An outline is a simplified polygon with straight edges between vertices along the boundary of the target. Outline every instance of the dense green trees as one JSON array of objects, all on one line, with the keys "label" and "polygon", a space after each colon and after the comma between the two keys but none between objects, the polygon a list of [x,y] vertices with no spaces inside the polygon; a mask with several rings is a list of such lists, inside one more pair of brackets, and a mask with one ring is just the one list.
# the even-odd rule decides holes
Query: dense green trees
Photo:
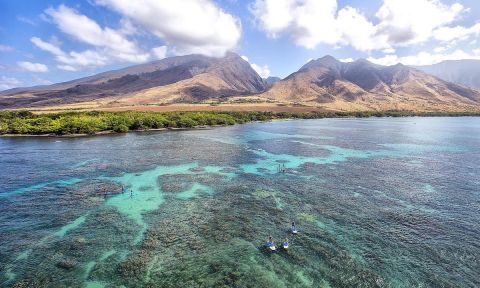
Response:
[{"label": "dense green trees", "polygon": [[67,112],[47,114],[37,114],[27,111],[0,111],[0,134],[29,134],[33,135],[48,134],[62,135],[75,134],[92,134],[102,131],[111,131],[122,133],[132,130],[143,130],[163,128],[190,128],[198,126],[225,125],[255,121],[265,121],[275,119],[281,119],[294,118],[307,119],[341,117],[393,117],[416,116],[466,116],[471,115],[480,116],[480,113],[417,113],[401,111],[375,112],[315,112],[297,113],[281,112],[277,113],[269,112],[144,112],[127,111],[123,112],[101,112],[97,111],[85,112]]}]

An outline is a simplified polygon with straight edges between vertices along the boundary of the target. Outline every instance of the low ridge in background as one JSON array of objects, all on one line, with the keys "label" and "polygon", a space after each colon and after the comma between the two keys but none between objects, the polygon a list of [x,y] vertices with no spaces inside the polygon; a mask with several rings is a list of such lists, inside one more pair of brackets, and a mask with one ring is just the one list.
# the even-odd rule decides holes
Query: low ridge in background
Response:
[{"label": "low ridge in background", "polygon": [[411,66],[427,73],[434,75],[444,80],[476,89],[480,89],[480,60],[473,60],[467,59],[465,60],[451,60],[443,61],[437,64],[421,66]]}]

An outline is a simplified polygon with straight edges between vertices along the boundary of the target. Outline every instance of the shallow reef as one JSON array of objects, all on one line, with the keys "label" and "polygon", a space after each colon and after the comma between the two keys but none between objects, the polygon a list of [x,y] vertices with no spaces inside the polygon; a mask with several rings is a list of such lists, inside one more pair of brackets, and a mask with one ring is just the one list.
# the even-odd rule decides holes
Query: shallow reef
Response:
[{"label": "shallow reef", "polygon": [[[458,118],[426,123],[427,118],[418,118],[415,125],[407,119],[357,120],[338,119],[282,121],[195,131],[147,133],[64,140],[11,140],[0,142],[0,147],[9,152],[0,162],[16,173],[0,172],[0,276],[0,287],[428,287],[478,287],[479,255],[478,180],[473,172],[480,168],[479,137],[466,134],[456,137],[455,131],[472,127]],[[264,247],[270,235],[278,249],[274,253]],[[428,137],[417,131],[417,124],[431,129]],[[294,236],[289,228],[292,221],[296,222],[299,233]],[[281,247],[286,238],[290,244],[287,251]],[[45,149],[52,149],[52,155],[44,154]]]}]

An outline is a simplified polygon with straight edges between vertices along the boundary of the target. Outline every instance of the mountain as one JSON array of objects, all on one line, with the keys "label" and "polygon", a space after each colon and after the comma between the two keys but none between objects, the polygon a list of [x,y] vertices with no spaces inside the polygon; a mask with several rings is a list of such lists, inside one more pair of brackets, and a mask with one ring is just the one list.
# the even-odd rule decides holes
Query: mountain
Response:
[{"label": "mountain", "polygon": [[34,107],[55,106],[83,102],[99,102],[111,105],[126,105],[189,102],[195,102],[211,98],[257,94],[265,91],[267,86],[263,79],[253,70],[249,64],[239,56],[233,53],[228,53],[224,58],[217,58],[195,55],[179,56],[108,72],[72,81],[46,86],[40,86],[29,88],[18,88],[2,92],[0,99],[0,109],[22,107]]},{"label": "mountain", "polygon": [[125,107],[179,103],[196,103],[233,96],[246,96],[255,95],[255,101],[264,99],[272,105],[299,104],[343,111],[376,110],[449,111],[480,111],[480,92],[476,90],[446,81],[415,68],[402,65],[385,66],[377,65],[363,59],[348,63],[341,62],[333,57],[328,56],[308,62],[296,72],[281,80],[275,77],[263,79],[251,68],[250,64],[234,53],[228,53],[224,58],[215,58],[198,55],[179,56],[108,72],[54,85],[20,88],[4,91],[0,95],[0,109],[39,107],[53,107],[57,109],[74,108]]},{"label": "mountain", "polygon": [[478,110],[480,106],[480,92],[442,80],[419,70],[399,64],[391,66],[385,66],[377,65],[363,59],[348,63],[343,63],[329,55],[319,59],[310,61],[293,74],[274,84],[272,88],[260,96],[263,97],[283,101],[316,104],[321,103],[323,107],[341,110],[393,110],[391,109],[425,111],[450,110]]},{"label": "mountain", "polygon": [[471,88],[480,89],[480,60],[447,60],[434,65],[418,66],[412,66],[415,68],[436,76],[446,81],[469,87]]},{"label": "mountain", "polygon": [[274,86],[272,85],[281,80],[281,78],[279,77],[271,76],[267,78],[264,78],[264,80],[268,86],[269,87]]}]

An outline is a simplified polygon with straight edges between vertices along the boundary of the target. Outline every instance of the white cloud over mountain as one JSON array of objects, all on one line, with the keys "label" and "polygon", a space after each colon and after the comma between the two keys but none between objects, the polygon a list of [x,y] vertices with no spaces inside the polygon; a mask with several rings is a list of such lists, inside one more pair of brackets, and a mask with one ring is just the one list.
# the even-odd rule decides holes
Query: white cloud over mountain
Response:
[{"label": "white cloud over mountain", "polygon": [[249,62],[250,66],[255,70],[260,77],[264,78],[264,79],[269,77],[271,75],[271,71],[267,64],[262,66],[261,66],[254,63],[250,63],[249,58],[246,56],[241,56],[242,59],[248,62]]},{"label": "white cloud over mountain", "polygon": [[57,9],[49,8],[46,12],[61,31],[79,41],[90,45],[109,50],[113,56],[121,58],[125,57],[126,60],[135,60],[133,57],[149,57],[141,54],[138,56],[140,50],[134,42],[127,39],[124,35],[117,31],[108,27],[102,28],[93,20],[79,13],[74,9],[61,5]]},{"label": "white cloud over mountain", "polygon": [[65,52],[59,47],[53,43],[47,42],[37,37],[33,37],[29,40],[37,47],[54,55],[56,60],[58,63],[57,68],[68,71],[75,71],[80,70],[86,67],[96,67],[103,66],[109,63],[109,59],[108,55],[102,53],[94,50],[87,50],[80,52],[73,51],[69,52]]},{"label": "white cloud over mountain", "polygon": [[284,34],[288,34],[296,44],[308,48],[313,48],[321,43],[334,44],[340,42],[340,36],[338,32],[338,26],[336,22],[337,5],[336,0],[326,0],[322,1],[308,0],[303,1],[297,0],[258,0],[251,6],[251,10],[263,30],[267,32],[270,37],[277,38]]},{"label": "white cloud over mountain", "polygon": [[398,63],[401,63],[405,65],[428,65],[441,62],[441,61],[448,60],[476,59],[480,60],[480,49],[474,50],[470,53],[468,53],[460,49],[454,51],[449,53],[444,52],[441,49],[436,52],[432,53],[428,52],[421,52],[413,55],[405,56],[400,57],[396,55],[386,55],[382,57],[378,58],[370,57],[367,60],[377,64],[384,65],[394,65]]},{"label": "white cloud over mountain", "polygon": [[268,66],[269,65],[265,65],[261,66],[254,63],[252,63],[251,66],[258,74],[260,77],[264,78],[268,78],[271,74],[271,72]]},{"label": "white cloud over mountain", "polygon": [[170,1],[144,0],[96,0],[97,4],[105,6],[114,10],[136,23],[152,34],[165,41],[175,54],[188,54],[197,53],[209,56],[223,56],[226,52],[235,48],[240,40],[241,34],[241,24],[239,19],[232,15],[225,12],[216,5],[213,1],[207,0],[192,0]]},{"label": "white cloud over mountain", "polygon": [[161,46],[153,48],[152,49],[152,53],[155,55],[157,59],[161,59],[165,58],[167,53],[168,47],[166,46]]},{"label": "white cloud over mountain", "polygon": [[16,78],[4,76],[0,76],[0,91],[10,89],[16,87],[17,87],[23,83]]},{"label": "white cloud over mountain", "polygon": [[[47,20],[56,25],[59,30],[74,40],[92,47],[83,51],[64,51],[59,44],[43,40],[38,37],[32,37],[31,42],[37,47],[54,55],[58,63],[57,68],[68,71],[75,71],[87,68],[94,68],[117,62],[141,63],[156,59],[161,59],[167,57],[167,52],[176,55],[180,55],[196,53],[211,56],[223,56],[226,52],[235,48],[241,38],[241,27],[240,20],[220,9],[212,0],[185,0],[174,2],[147,0],[142,1],[102,0],[97,0],[96,4],[104,6],[117,12],[122,16],[118,29],[103,27],[94,20],[82,14],[73,8],[63,5],[45,10]],[[141,48],[133,38],[145,32],[157,37],[168,45],[146,48]]]},{"label": "white cloud over mountain", "polygon": [[91,45],[95,48],[79,52],[73,51],[66,53],[54,44],[43,41],[35,37],[31,39],[34,44],[43,49],[55,55],[57,59],[61,64],[57,67],[61,69],[72,71],[90,66],[102,66],[115,61],[119,61],[133,63],[142,63],[150,60],[151,56],[149,52],[145,52],[133,41],[128,39],[127,34],[131,32],[128,29],[116,30],[106,27],[102,28],[97,22],[81,14],[77,11],[61,4],[57,9],[52,8],[46,9],[46,14],[50,16],[52,22],[56,24],[59,30],[76,40],[82,43]]},{"label": "white cloud over mountain", "polygon": [[26,61],[22,61],[17,63],[18,67],[26,71],[37,73],[38,72],[42,73],[50,71],[46,65],[39,63],[34,63]]},{"label": "white cloud over mountain", "polygon": [[457,26],[453,27],[442,27],[434,31],[433,35],[437,40],[449,42],[447,41],[465,40],[471,37],[477,37],[480,33],[480,22],[470,27]]},{"label": "white cloud over mountain", "polygon": [[312,49],[320,44],[344,46],[351,46],[357,50],[362,51],[383,50],[392,51],[394,47],[404,47],[415,44],[423,43],[430,40],[447,41],[461,40],[480,33],[480,23],[470,27],[457,26],[451,27],[452,23],[459,19],[460,15],[468,10],[459,3],[447,5],[438,0],[385,0],[376,13],[374,21],[368,18],[357,9],[349,6],[339,9],[336,0],[256,0],[250,9],[259,26],[263,30],[271,37],[289,36],[297,45]]},{"label": "white cloud over mountain", "polygon": [[37,47],[54,55],[58,63],[57,68],[68,71],[75,71],[90,67],[99,67],[116,62],[141,63],[148,61],[153,57],[149,52],[143,52],[134,41],[127,39],[127,34],[131,33],[131,29],[124,25],[121,30],[115,30],[108,27],[103,28],[95,21],[81,14],[74,9],[61,4],[58,8],[49,8],[44,12],[50,17],[49,20],[57,26],[59,30],[78,42],[92,46],[92,48],[82,51],[74,51],[66,52],[62,50],[59,44],[45,41],[37,37],[33,37],[29,40]]},{"label": "white cloud over mountain", "polygon": [[394,46],[398,45],[402,46],[424,42],[431,38],[435,30],[451,23],[457,19],[462,12],[465,12],[465,8],[459,3],[455,3],[451,5],[446,5],[438,0],[384,0],[384,2],[376,14],[379,22],[376,26],[377,34],[386,36],[386,40],[390,45]]}]

